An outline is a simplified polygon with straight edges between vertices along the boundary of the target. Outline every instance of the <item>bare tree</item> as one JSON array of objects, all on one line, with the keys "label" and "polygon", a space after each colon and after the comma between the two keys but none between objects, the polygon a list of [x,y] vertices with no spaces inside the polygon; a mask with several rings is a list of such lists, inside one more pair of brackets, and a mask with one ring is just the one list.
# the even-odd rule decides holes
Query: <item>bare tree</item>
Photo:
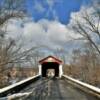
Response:
[{"label": "bare tree", "polygon": [[72,53],[72,60],[69,66],[66,67],[64,71],[67,70],[67,72],[65,74],[71,75],[72,77],[77,78],[90,84],[97,86],[99,86],[100,82],[99,77],[100,70],[99,66],[100,68],[100,63],[98,63],[100,59],[96,53],[92,50],[90,49],[92,49],[90,45],[89,47],[90,44],[85,45],[87,44],[84,45],[88,47],[83,48],[85,49],[84,50],[74,49]]},{"label": "bare tree", "polygon": [[61,59],[63,61],[63,65],[65,65],[66,61],[66,59],[67,51],[65,49],[61,48],[57,48],[53,50],[52,49],[53,54],[57,57]]},{"label": "bare tree", "polygon": [[0,3],[0,26],[4,25],[9,19],[14,18],[23,18],[24,15],[25,17],[25,0],[2,0]]},{"label": "bare tree", "polygon": [[99,49],[100,45],[100,13],[96,8],[94,12],[95,13],[89,14],[86,12],[85,13],[82,18],[83,18],[83,19],[85,23],[83,24],[78,20],[76,20],[76,24],[72,26],[74,30],[75,31],[80,34],[83,38],[83,40],[88,40],[86,41],[90,42],[92,47],[96,49],[95,50],[99,53],[100,56],[100,47]]},{"label": "bare tree", "polygon": [[[80,20],[76,19],[75,22],[76,22],[75,25],[72,26],[72,28],[74,31],[82,36],[81,40],[85,40],[84,42],[85,46],[84,49],[84,53],[82,50],[82,54],[81,54],[78,59],[75,55],[76,58],[73,60],[77,61],[76,65],[78,66],[81,65],[81,70],[82,74],[81,78],[85,81],[91,84],[95,85],[100,83],[99,79],[97,78],[99,77],[98,74],[99,72],[100,74],[100,64],[98,63],[100,59],[100,6],[95,6],[94,9],[93,13],[90,14],[89,12],[85,11],[84,12],[81,17],[82,21],[82,23]],[[75,63],[72,64],[75,66]],[[100,3],[97,4],[100,5]],[[97,70],[98,68],[98,72]],[[79,39],[80,41],[80,38]]]},{"label": "bare tree", "polygon": [[28,49],[24,49],[22,45],[17,44],[17,42],[13,39],[7,39],[5,38],[7,33],[7,31],[6,30],[2,30],[2,28],[6,25],[9,20],[10,19],[15,18],[19,18],[21,19],[26,16],[25,4],[25,0],[4,0],[0,1],[0,80],[3,80],[1,81],[0,82],[0,86],[4,85],[5,84],[5,80],[4,82],[6,76],[5,72],[7,72],[8,71],[10,66],[13,66],[13,64],[28,62],[29,61],[30,51],[34,50],[35,47],[32,47]]}]

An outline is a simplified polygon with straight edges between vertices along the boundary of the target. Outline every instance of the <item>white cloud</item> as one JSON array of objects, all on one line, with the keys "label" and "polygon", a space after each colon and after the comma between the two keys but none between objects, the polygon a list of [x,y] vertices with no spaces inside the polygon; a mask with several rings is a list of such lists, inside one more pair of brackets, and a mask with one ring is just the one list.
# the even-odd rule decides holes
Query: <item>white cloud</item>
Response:
[{"label": "white cloud", "polygon": [[22,35],[23,31],[21,26],[19,25],[21,25],[21,21],[17,19],[18,20],[14,19],[15,20],[9,20],[6,26],[8,26],[4,28],[7,28],[8,35],[7,33],[8,37],[10,37],[15,38]]},{"label": "white cloud", "polygon": [[82,24],[86,24],[86,22],[83,17],[86,15],[87,12],[89,16],[91,14],[94,12],[94,8],[92,7],[88,7],[82,6],[79,12],[72,12],[71,14],[71,18],[69,24],[70,25],[72,25],[76,23],[76,21],[78,21]]},{"label": "white cloud", "polygon": [[[91,30],[91,25],[89,25],[87,21],[83,18],[84,16],[87,17],[86,14],[87,14],[92,23],[96,26],[94,27],[98,27],[98,29],[100,29],[100,26],[98,26],[99,19],[98,15],[97,17],[95,11],[96,13],[96,8],[95,10],[94,6],[90,6],[88,7],[82,6],[79,12],[77,12],[71,13],[71,17],[70,22],[67,26],[67,28],[70,27],[75,26],[77,22],[75,21],[78,21],[89,35],[94,42],[98,45],[100,43],[100,39],[96,33],[96,32],[91,31],[90,28]],[[72,35],[71,33],[72,36],[76,35],[74,38],[76,39],[80,37],[81,37],[83,36],[76,32],[75,34],[75,31],[72,30]],[[86,40],[83,42],[88,42]],[[97,8],[100,9],[100,7]],[[96,5],[95,3],[94,5]],[[100,30],[97,30],[99,31],[100,31]]]},{"label": "white cloud", "polygon": [[42,4],[36,1],[33,3],[35,3],[34,6],[34,8],[37,12],[42,13],[46,10],[45,9]]},{"label": "white cloud", "polygon": [[[86,17],[86,14],[88,14],[88,15],[91,20],[91,22],[92,20],[95,25],[98,23],[97,19],[98,21],[97,17],[94,16],[94,14],[95,10],[93,6],[85,7],[87,6],[82,6],[79,12],[75,12],[71,13],[71,16],[69,24],[68,23],[67,28],[71,28],[71,27],[76,25],[77,24],[77,20],[82,26],[83,24],[83,27],[89,27],[91,26],[88,24],[87,25],[87,21],[82,17]],[[72,33],[74,37],[74,33],[76,36],[75,38],[78,38],[82,36],[78,34],[77,35],[77,31],[76,34],[72,29]],[[87,29],[88,32],[91,32],[88,30],[88,28]],[[92,33],[90,33],[90,34],[91,34]]]},{"label": "white cloud", "polygon": [[13,20],[10,22],[8,24],[7,30],[9,34],[9,36],[13,38],[20,37],[20,36],[24,38],[25,41],[24,42],[26,41],[27,42],[31,41],[32,44],[30,45],[36,45],[34,44],[41,45],[46,45],[51,47],[52,48],[61,47],[71,38],[69,38],[70,36],[69,31],[71,31],[66,28],[66,25],[63,24],[58,21],[50,21],[46,19],[42,19],[37,22],[31,21],[25,23],[23,28],[22,26],[21,28],[20,24],[23,23],[19,20],[20,21],[16,20]]},{"label": "white cloud", "polygon": [[37,43],[35,44],[49,45],[51,47],[55,46],[53,45],[60,46],[59,42],[60,44],[60,42],[63,43],[68,40],[65,39],[67,38],[66,35],[67,33],[66,26],[57,21],[50,21],[43,19],[37,22],[37,23],[35,22],[27,23],[24,28],[24,33],[25,37],[29,37],[29,39],[33,40],[33,41]]}]

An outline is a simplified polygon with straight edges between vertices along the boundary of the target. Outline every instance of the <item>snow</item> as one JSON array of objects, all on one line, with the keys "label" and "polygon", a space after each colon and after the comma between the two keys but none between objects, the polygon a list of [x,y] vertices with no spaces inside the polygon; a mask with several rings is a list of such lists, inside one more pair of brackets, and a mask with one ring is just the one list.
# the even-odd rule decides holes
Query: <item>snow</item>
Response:
[{"label": "snow", "polygon": [[37,78],[39,75],[35,75],[37,76],[30,77],[26,79],[16,83],[9,86],[5,87],[1,89],[0,88],[0,93],[4,92],[10,89],[22,84],[30,80]]},{"label": "snow", "polygon": [[7,100],[12,100],[12,99],[20,97],[27,96],[31,94],[31,92],[27,92],[25,93],[20,93],[14,94],[10,96],[6,97],[9,99]]},{"label": "snow", "polygon": [[27,96],[31,94],[31,92],[27,92],[23,93],[18,93],[5,97],[0,98],[0,100],[10,100],[22,97]]},{"label": "snow", "polygon": [[72,78],[66,75],[63,75],[64,77],[70,80],[75,83],[79,83],[78,84],[88,88],[98,93],[100,93],[100,88],[96,87],[86,83],[80,81]]}]

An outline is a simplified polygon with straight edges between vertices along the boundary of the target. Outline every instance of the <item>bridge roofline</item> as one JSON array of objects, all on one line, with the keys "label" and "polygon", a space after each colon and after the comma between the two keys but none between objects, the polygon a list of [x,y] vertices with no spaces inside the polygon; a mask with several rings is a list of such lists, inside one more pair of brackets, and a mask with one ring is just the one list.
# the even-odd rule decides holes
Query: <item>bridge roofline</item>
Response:
[{"label": "bridge roofline", "polygon": [[55,62],[59,64],[62,64],[62,60],[58,59],[59,58],[49,55],[51,56],[48,56],[44,58],[39,61],[40,64],[47,62]]}]

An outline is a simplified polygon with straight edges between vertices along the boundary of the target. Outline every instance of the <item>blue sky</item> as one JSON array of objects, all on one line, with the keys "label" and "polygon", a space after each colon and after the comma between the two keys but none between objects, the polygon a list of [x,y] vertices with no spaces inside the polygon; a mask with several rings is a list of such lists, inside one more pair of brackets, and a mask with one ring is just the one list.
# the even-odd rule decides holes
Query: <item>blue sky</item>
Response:
[{"label": "blue sky", "polygon": [[55,20],[59,20],[61,23],[66,24],[68,23],[70,19],[70,15],[72,12],[76,12],[80,10],[81,6],[90,4],[91,0],[28,0],[27,3],[27,7],[28,11],[32,16],[34,20],[35,21],[39,21],[41,19]]}]

